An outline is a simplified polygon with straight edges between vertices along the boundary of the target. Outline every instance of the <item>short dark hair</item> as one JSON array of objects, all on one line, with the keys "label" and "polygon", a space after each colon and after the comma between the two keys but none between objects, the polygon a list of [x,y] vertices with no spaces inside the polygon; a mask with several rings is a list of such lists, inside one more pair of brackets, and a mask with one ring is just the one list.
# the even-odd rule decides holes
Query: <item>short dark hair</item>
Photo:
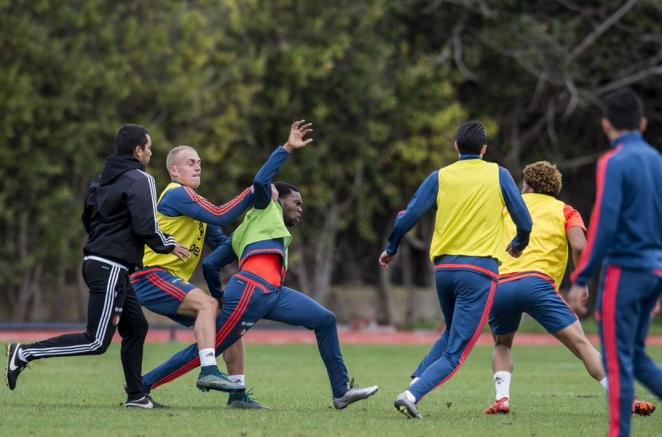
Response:
[{"label": "short dark hair", "polygon": [[286,182],[280,181],[276,181],[278,182],[274,182],[274,185],[277,190],[279,194],[279,198],[282,198],[287,196],[293,192],[297,192],[300,193],[300,192],[299,188],[292,184]]},{"label": "short dark hair", "polygon": [[138,147],[144,148],[147,143],[147,136],[149,132],[146,128],[140,125],[132,124],[126,124],[120,128],[116,136],[114,145],[116,154],[121,155],[128,154],[132,154],[135,148]]},{"label": "short dark hair", "polygon": [[641,121],[644,116],[643,104],[638,95],[628,88],[624,88],[613,92],[606,96],[604,100],[604,115],[616,130],[640,130]]},{"label": "short dark hair", "polygon": [[470,121],[461,125],[457,131],[456,140],[460,154],[479,154],[482,148],[487,142],[485,128],[481,123],[474,121]]}]

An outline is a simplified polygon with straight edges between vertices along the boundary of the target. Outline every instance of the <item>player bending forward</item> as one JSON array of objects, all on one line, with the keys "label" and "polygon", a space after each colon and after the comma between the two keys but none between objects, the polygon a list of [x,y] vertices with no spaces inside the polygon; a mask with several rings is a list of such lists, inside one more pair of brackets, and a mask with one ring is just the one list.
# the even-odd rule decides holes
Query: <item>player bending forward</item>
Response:
[{"label": "player bending forward", "polygon": [[[298,223],[302,216],[302,199],[299,190],[290,184],[278,182],[272,191],[272,180],[293,150],[305,147],[313,140],[303,138],[312,132],[311,124],[307,124],[302,120],[292,124],[288,140],[283,146],[277,148],[256,175],[253,183],[254,193],[254,207],[247,214],[243,222],[232,235],[232,248],[239,259],[240,271],[231,278],[223,296],[224,304],[217,323],[216,354],[220,354],[237,341],[261,318],[314,329],[320,354],[325,365],[332,389],[334,407],[341,410],[354,402],[370,397],[378,391],[378,386],[359,388],[350,381],[340,349],[335,315],[312,299],[297,291],[282,285],[287,271],[287,249],[292,240],[288,228]],[[196,345],[192,345],[173,356],[166,362],[144,376],[144,381],[153,386],[173,380],[189,371],[198,365]]]},{"label": "player bending forward", "polygon": [[[485,410],[485,414],[507,414],[511,411],[509,389],[513,369],[512,344],[523,313],[527,313],[560,341],[583,362],[589,374],[607,389],[607,381],[599,353],[588,341],[577,318],[558,292],[568,262],[568,242],[572,251],[573,261],[576,265],[586,244],[585,234],[586,230],[580,215],[574,208],[554,198],[562,189],[562,176],[557,167],[546,161],[540,161],[527,165],[523,172],[524,180],[522,190],[524,200],[534,223],[528,248],[520,258],[506,256],[501,267],[501,275],[489,322],[495,341],[492,364],[496,389],[496,401]],[[651,402],[634,401],[633,412],[642,415],[650,415],[656,408]],[[515,234],[515,226],[505,211],[507,237],[512,238]]]}]

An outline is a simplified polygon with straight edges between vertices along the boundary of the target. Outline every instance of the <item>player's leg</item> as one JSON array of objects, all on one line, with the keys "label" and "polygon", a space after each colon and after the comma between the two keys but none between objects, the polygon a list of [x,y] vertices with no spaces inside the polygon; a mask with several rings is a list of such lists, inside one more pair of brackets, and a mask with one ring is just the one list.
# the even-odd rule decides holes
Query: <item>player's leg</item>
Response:
[{"label": "player's leg", "polygon": [[642,286],[636,273],[613,266],[608,265],[605,269],[598,297],[598,313],[604,365],[608,379],[608,401],[610,415],[609,426],[609,437],[630,436],[631,412],[632,405],[634,398],[634,373],[633,364],[635,337],[641,306],[639,300],[640,287]]},{"label": "player's leg", "polygon": [[445,328],[442,334],[422,360],[418,367],[411,375],[412,380],[410,384],[414,383],[419,379],[421,374],[433,363],[439,359],[445,351],[448,345],[448,340],[450,333],[450,328],[453,322],[453,312],[455,305],[455,294],[451,292],[446,292],[440,293],[437,286],[437,291],[438,299],[443,317],[444,317]]},{"label": "player's leg", "polygon": [[[275,293],[265,293],[262,288],[256,288],[255,284],[233,277],[230,281],[224,295],[224,305],[216,321],[217,331],[215,339],[216,355],[221,354],[233,344],[275,303]],[[144,383],[150,389],[154,389],[187,373],[200,365],[200,360],[197,345],[193,344],[177,353],[165,362],[143,376]],[[224,391],[234,392],[245,389],[243,385],[234,383],[233,388]]]},{"label": "player's leg", "polygon": [[400,395],[396,401],[396,408],[410,417],[420,417],[420,413],[413,414],[409,405],[402,406],[397,404],[405,397],[411,402],[417,403],[428,393],[438,386],[449,380],[459,369],[466,359],[488,320],[490,310],[496,290],[497,282],[480,274],[468,271],[446,271],[442,277],[442,281],[450,281],[450,292],[455,291],[456,298],[452,324],[449,335],[448,346],[442,357],[428,367],[423,373],[418,381],[411,385],[407,391]]},{"label": "player's leg", "polygon": [[[662,368],[655,363],[646,352],[645,346],[645,342],[650,325],[651,313],[662,293],[662,278],[657,278],[654,276],[650,279],[651,285],[649,288],[650,292],[641,300],[641,311],[636,330],[634,357],[634,374],[638,381],[645,386],[660,399],[662,399]],[[650,404],[647,409],[648,414],[652,413],[655,409],[654,405]]]},{"label": "player's leg", "polygon": [[569,326],[552,334],[567,347],[575,356],[581,360],[589,374],[606,388],[607,384],[605,373],[603,368],[601,355],[588,340],[579,321],[576,321]]},{"label": "player's leg", "polygon": [[512,349],[513,340],[521,320],[522,312],[518,297],[520,288],[523,284],[521,280],[512,281],[499,283],[490,314],[489,322],[495,343],[492,358],[493,377],[495,385],[495,402],[483,412],[487,414],[508,414],[510,410],[510,384],[513,370]]},{"label": "player's leg", "polygon": [[28,362],[39,359],[62,356],[95,355],[105,353],[111,341],[116,328],[112,318],[118,314],[115,310],[115,300],[118,286],[128,274],[127,269],[114,263],[104,262],[97,260],[84,260],[83,265],[83,277],[90,290],[88,301],[88,319],[85,333],[66,334],[34,343],[22,345],[14,342],[8,346],[8,363],[6,376],[8,385],[12,391],[15,387],[18,376]]},{"label": "player's leg", "polygon": [[125,377],[125,387],[127,394],[126,407],[151,408],[163,406],[153,401],[148,395],[142,381],[142,367],[144,344],[149,326],[127,277],[125,285],[124,299],[121,316],[118,323],[118,332],[122,338],[121,349],[121,360]]},{"label": "player's leg", "polygon": [[330,311],[309,297],[295,290],[285,287],[281,287],[277,303],[263,318],[298,326],[302,326],[315,332],[319,351],[327,371],[332,390],[334,407],[341,410],[354,402],[368,397],[377,392],[378,388],[374,386],[362,389],[352,385],[341,352],[335,315]]},{"label": "player's leg", "polygon": [[226,375],[220,372],[216,363],[215,342],[215,325],[218,312],[218,301],[202,291],[194,285],[160,268],[148,268],[133,274],[131,279],[140,303],[147,308],[156,313],[167,316],[176,320],[183,319],[194,319],[194,333],[197,343],[201,370],[196,385],[201,391],[210,389],[226,391],[238,389],[239,385],[228,380]]}]

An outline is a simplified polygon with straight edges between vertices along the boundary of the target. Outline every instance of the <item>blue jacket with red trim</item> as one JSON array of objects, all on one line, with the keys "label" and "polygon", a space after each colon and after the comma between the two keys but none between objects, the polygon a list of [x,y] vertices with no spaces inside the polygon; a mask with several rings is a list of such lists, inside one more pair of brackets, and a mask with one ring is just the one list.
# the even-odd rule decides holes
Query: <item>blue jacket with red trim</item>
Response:
[{"label": "blue jacket with red trim", "polygon": [[644,141],[640,133],[630,133],[619,138],[612,142],[613,149],[601,157],[598,163],[596,177],[597,192],[589,229],[587,246],[582,255],[579,265],[571,277],[573,283],[585,286],[593,274],[600,268],[603,261],[608,264],[630,269],[645,270],[655,270],[662,269],[662,157],[656,149]]},{"label": "blue jacket with red trim", "polygon": [[236,220],[251,205],[254,197],[249,187],[233,199],[225,204],[219,206],[215,205],[196,193],[192,188],[183,186],[172,189],[166,193],[158,204],[158,212],[169,217],[176,217],[184,215],[209,224],[219,226],[225,226]]}]

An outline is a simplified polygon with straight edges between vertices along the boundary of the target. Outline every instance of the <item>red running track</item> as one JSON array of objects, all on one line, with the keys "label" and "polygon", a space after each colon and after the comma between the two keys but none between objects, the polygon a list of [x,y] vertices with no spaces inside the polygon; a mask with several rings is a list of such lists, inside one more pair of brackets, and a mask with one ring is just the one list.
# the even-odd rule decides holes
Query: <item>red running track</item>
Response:
[{"label": "red running track", "polygon": [[[343,344],[372,345],[430,345],[436,341],[439,334],[431,331],[411,331],[407,332],[385,331],[360,331],[340,330],[340,339]],[[250,344],[275,345],[282,344],[315,344],[315,337],[312,332],[304,330],[274,330],[270,329],[266,330],[255,329],[248,332],[244,337],[246,342]],[[153,329],[148,332],[147,343],[164,343],[174,341],[186,343],[194,343],[193,330],[185,330]],[[21,341],[19,342],[33,341],[71,332],[72,331],[50,331],[0,331],[0,342]],[[515,338],[515,344],[522,346],[561,346],[560,342],[550,335],[542,333],[518,333]],[[647,346],[662,346],[662,336],[648,336]],[[490,334],[483,333],[479,338],[477,345],[493,345]],[[588,339],[595,345],[599,344],[598,336],[589,334]],[[115,335],[113,342],[120,342],[120,335]]]}]

